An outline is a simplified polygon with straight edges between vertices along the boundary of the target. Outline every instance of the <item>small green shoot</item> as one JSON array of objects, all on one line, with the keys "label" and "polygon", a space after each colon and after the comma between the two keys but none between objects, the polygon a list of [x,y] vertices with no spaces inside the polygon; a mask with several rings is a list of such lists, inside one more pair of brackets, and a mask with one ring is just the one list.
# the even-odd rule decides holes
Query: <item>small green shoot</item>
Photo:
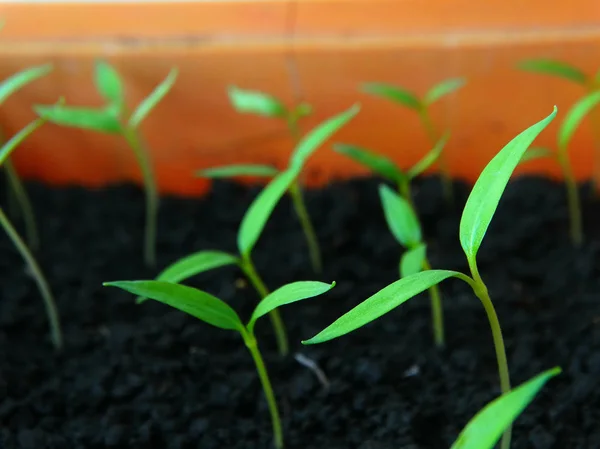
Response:
[{"label": "small green shoot", "polygon": [[313,281],[300,281],[285,285],[264,297],[255,308],[248,323],[244,325],[237,313],[226,303],[214,296],[200,290],[174,283],[161,281],[148,280],[144,281],[126,281],[106,282],[102,285],[120,288],[130,293],[152,299],[180,310],[216,327],[239,332],[254,361],[264,392],[271,416],[275,448],[280,449],[284,447],[284,438],[277,403],[265,365],[255,337],[254,328],[258,319],[284,305],[321,295],[329,291],[335,286],[335,282],[330,284]]},{"label": "small green shoot", "polygon": [[[412,298],[433,286],[451,277],[461,279],[469,285],[484,307],[491,329],[498,365],[501,388],[503,393],[511,391],[510,378],[501,327],[487,288],[479,273],[475,258],[504,191],[514,170],[528,148],[538,136],[556,116],[557,110],[555,105],[553,112],[547,117],[523,131],[509,142],[485,167],[475,184],[463,210],[459,230],[459,239],[469,265],[471,277],[459,272],[447,270],[426,270],[402,278],[379,291],[342,316],[311,339],[303,341],[303,345],[322,343],[349,333],[373,321]],[[506,430],[502,439],[502,449],[510,448],[511,430],[510,425]]]},{"label": "small green shoot", "polygon": [[176,80],[178,73],[177,69],[172,69],[165,79],[144,99],[129,116],[125,102],[124,83],[115,68],[107,62],[102,60],[96,60],[94,70],[94,80],[97,91],[105,100],[104,106],[96,108],[60,105],[50,106],[39,105],[34,108],[38,115],[57,125],[80,128],[108,134],[113,134],[122,136],[135,155],[143,176],[146,198],[146,217],[144,247],[144,258],[147,265],[154,266],[156,262],[156,233],[159,196],[154,173],[148,152],[143,144],[143,140],[139,132],[139,126],[146,117],[166,95],[170,91]]},{"label": "small green shoot", "polygon": [[[362,91],[369,94],[389,100],[395,103],[410,109],[418,113],[421,123],[432,145],[436,145],[441,137],[434,124],[431,117],[430,108],[433,104],[463,87],[466,83],[465,78],[450,78],[440,82],[433,86],[420,98],[414,93],[402,87],[392,85],[384,83],[367,83],[362,86]],[[437,158],[441,172],[444,191],[447,201],[453,202],[453,195],[452,180],[449,171],[446,160],[442,153]]]}]

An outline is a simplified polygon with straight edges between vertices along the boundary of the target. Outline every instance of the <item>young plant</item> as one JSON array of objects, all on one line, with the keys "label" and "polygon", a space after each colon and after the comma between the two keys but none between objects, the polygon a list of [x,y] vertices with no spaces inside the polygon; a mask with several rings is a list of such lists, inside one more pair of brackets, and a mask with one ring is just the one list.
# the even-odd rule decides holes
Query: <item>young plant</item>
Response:
[{"label": "young plant", "polygon": [[[228,89],[229,98],[236,110],[241,113],[249,113],[270,118],[284,120],[297,146],[300,140],[299,120],[312,112],[311,106],[306,103],[302,103],[292,109],[288,109],[283,103],[273,96],[258,91],[246,90],[233,86]],[[319,274],[322,270],[322,259],[318,240],[304,201],[300,180],[296,179],[290,185],[288,189],[295,211],[303,230],[306,239],[313,268]],[[197,172],[198,176],[213,178],[229,178],[243,176],[274,178],[279,172],[274,166],[266,165],[247,164],[249,165],[232,165],[208,169]]]},{"label": "young plant", "polygon": [[[422,238],[421,226],[418,218],[410,203],[385,185],[380,185],[379,192],[387,223],[392,233],[396,239],[406,250],[402,255],[399,266],[400,277],[403,278],[424,270],[430,270],[431,266],[426,254],[427,250],[426,245]],[[439,348],[445,345],[443,311],[440,292],[438,285],[432,285],[429,290],[431,305],[434,341]]]},{"label": "young plant", "polygon": [[[28,266],[34,278],[44,302],[50,326],[50,334],[53,345],[58,349],[62,349],[62,335],[59,317],[55,302],[47,281],[42,271],[30,250],[0,206],[0,224]],[[10,95],[24,85],[44,75],[49,72],[51,66],[45,65],[24,70],[3,81],[0,85],[0,105]],[[4,165],[13,151],[34,132],[46,122],[43,118],[37,118],[31,122],[3,144],[0,148],[0,166]]]},{"label": "young plant", "polygon": [[[367,83],[363,85],[362,90],[363,92],[383,98],[408,108],[418,113],[421,122],[432,145],[436,145],[440,137],[440,133],[436,128],[431,117],[430,111],[430,107],[440,99],[456,91],[465,85],[466,81],[464,78],[451,78],[440,82],[429,89],[421,99],[414,93],[402,87],[392,85],[383,83]],[[452,181],[445,157],[441,154],[438,161],[442,178],[444,194],[449,202],[453,202],[453,194]]]},{"label": "young plant", "polygon": [[[475,184],[463,210],[459,230],[459,239],[470,269],[470,276],[457,271],[445,270],[426,270],[405,277],[389,285],[365,300],[315,336],[302,344],[311,344],[322,343],[349,333],[369,323],[433,286],[449,278],[458,278],[467,283],[481,302],[486,312],[491,329],[498,365],[501,389],[504,394],[510,391],[510,378],[503,338],[500,324],[486,285],[480,275],[476,260],[476,256],[500,200],[513,172],[527,149],[541,132],[556,117],[557,109],[555,105],[553,112],[544,119],[528,128],[513,139],[493,158],[483,170]],[[510,445],[511,428],[507,427],[502,440],[502,449],[508,449]]]},{"label": "young plant", "polygon": [[156,261],[156,232],[159,201],[157,188],[154,173],[149,155],[143,144],[139,129],[142,122],[170,90],[175,82],[178,73],[177,69],[172,69],[168,75],[145,99],[140,102],[134,112],[129,114],[126,104],[124,88],[124,83],[115,68],[105,61],[97,60],[95,64],[94,80],[98,92],[105,100],[104,106],[97,108],[67,106],[63,105],[47,106],[37,105],[35,109],[38,115],[57,125],[75,127],[115,135],[119,135],[123,137],[133,152],[141,169],[145,186],[146,202],[146,215],[144,249],[144,258],[147,265],[154,266]]},{"label": "young plant", "polygon": [[514,421],[530,403],[545,384],[553,377],[561,373],[559,366],[539,374],[511,391],[502,395],[488,404],[475,415],[465,427],[450,449],[493,449],[496,445],[502,434]]},{"label": "young plant", "polygon": [[[269,295],[269,291],[256,269],[251,256],[252,251],[260,236],[269,217],[282,197],[299,176],[306,160],[328,139],[358,113],[360,107],[356,105],[344,112],[327,120],[308,133],[299,143],[290,159],[289,167],[285,170],[278,172],[275,176],[259,194],[245,213],[238,231],[237,240],[239,255],[235,255],[220,251],[210,250],[204,250],[187,256],[168,266],[159,273],[157,280],[177,283],[203,272],[224,266],[237,265],[248,279],[262,299]],[[272,310],[270,316],[276,335],[277,342],[280,354],[285,356],[288,352],[288,341],[284,324],[277,310]],[[144,297],[138,297],[138,303],[143,301]]]},{"label": "young plant", "polygon": [[277,405],[269,377],[255,337],[254,328],[258,319],[284,305],[321,295],[335,286],[335,282],[329,284],[313,281],[301,281],[287,284],[264,297],[254,310],[248,323],[244,325],[237,313],[228,305],[218,298],[200,290],[178,284],[161,281],[145,280],[141,281],[125,281],[107,282],[102,285],[117,287],[136,295],[140,295],[163,303],[180,310],[216,327],[239,332],[254,361],[261,382],[271,415],[272,424],[275,447],[279,449],[284,447],[283,433]]}]

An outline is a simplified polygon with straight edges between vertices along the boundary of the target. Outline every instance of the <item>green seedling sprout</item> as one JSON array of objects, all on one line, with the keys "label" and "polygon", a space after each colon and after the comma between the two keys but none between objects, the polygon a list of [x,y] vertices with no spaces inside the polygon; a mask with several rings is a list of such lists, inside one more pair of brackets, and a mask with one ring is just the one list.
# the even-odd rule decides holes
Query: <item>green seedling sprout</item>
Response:
[{"label": "green seedling sprout", "polygon": [[[359,109],[357,104],[345,111],[327,120],[308,133],[299,143],[290,161],[289,167],[283,171],[278,171],[254,200],[246,212],[239,227],[237,238],[237,243],[239,255],[230,254],[222,251],[206,250],[194,253],[174,262],[159,273],[156,279],[160,281],[179,282],[201,273],[224,266],[237,265],[248,279],[262,299],[269,295],[269,290],[258,273],[252,260],[251,253],[259,238],[272,212],[280,200],[300,174],[306,160],[328,139],[358,113]],[[270,315],[275,332],[280,355],[288,355],[288,341],[284,324],[277,310],[273,310]],[[138,297],[138,303],[143,302],[146,298]],[[253,166],[251,170],[257,170],[257,166]],[[230,166],[222,170],[231,170]]]},{"label": "green seedling sprout", "polygon": [[583,242],[582,215],[579,194],[576,179],[573,172],[568,152],[569,146],[573,136],[579,127],[582,121],[589,112],[600,103],[600,91],[596,91],[584,97],[574,104],[568,112],[560,126],[557,136],[557,150],[553,151],[544,147],[534,147],[529,149],[522,158],[521,163],[540,158],[549,158],[555,160],[558,164],[563,174],[566,188],[570,223],[570,233],[573,244],[579,247]]},{"label": "green seedling sprout", "polygon": [[561,373],[559,366],[539,374],[511,391],[502,395],[488,404],[475,415],[465,427],[450,449],[493,449],[496,445],[502,434],[506,430],[531,402],[544,385],[553,377]]},{"label": "green seedling sprout", "polygon": [[[523,131],[507,144],[485,167],[475,184],[463,210],[459,230],[459,239],[467,260],[471,276],[449,270],[426,270],[402,278],[379,291],[342,316],[329,326],[312,338],[301,343],[312,344],[322,343],[349,333],[369,323],[433,286],[449,278],[458,278],[467,283],[481,302],[486,312],[491,329],[498,365],[501,389],[504,394],[510,391],[510,378],[505,348],[500,324],[486,285],[480,275],[476,260],[476,256],[505,189],[513,172],[529,146],[556,116],[557,110],[555,105],[553,112],[544,119]],[[502,439],[502,449],[510,448],[511,430],[509,425]]]},{"label": "green seedling sprout", "polygon": [[[600,69],[593,75],[588,75],[578,68],[563,61],[546,58],[537,58],[521,61],[517,66],[519,69],[524,71],[557,77],[582,87],[587,95],[592,94],[600,89]],[[590,113],[590,118],[592,122],[592,131],[595,150],[594,159],[594,173],[593,178],[596,192],[600,194],[600,109],[596,106]]]},{"label": "green seedling sprout", "polygon": [[[228,90],[230,100],[236,110],[241,113],[248,113],[270,118],[280,119],[285,121],[297,146],[301,139],[299,125],[299,120],[312,112],[311,106],[306,103],[302,103],[292,109],[288,109],[283,103],[273,96],[262,92],[242,89],[232,85]],[[288,191],[307,242],[312,266],[316,273],[320,273],[322,269],[322,256],[316,233],[305,204],[301,185],[299,179],[295,179],[289,187]],[[249,164],[247,165],[232,165],[208,169],[197,172],[198,176],[213,178],[229,178],[243,176],[274,178],[279,172],[275,167],[268,165],[261,165]],[[291,156],[290,163],[294,160],[294,155]],[[294,154],[298,151],[298,145]]]},{"label": "green seedling sprout", "polygon": [[269,294],[262,299],[254,310],[248,322],[245,326],[237,313],[223,301],[203,291],[179,284],[169,282],[149,280],[141,281],[125,281],[107,282],[102,285],[117,287],[134,294],[153,299],[180,310],[216,327],[239,332],[254,361],[261,382],[271,415],[275,447],[279,449],[284,447],[283,433],[276,401],[269,377],[255,337],[254,329],[256,321],[261,317],[283,305],[318,296],[329,291],[335,286],[335,281],[331,284],[313,281],[299,281],[285,285]]},{"label": "green seedling sprout", "polygon": [[133,152],[141,169],[144,182],[146,198],[146,217],[144,247],[144,258],[147,265],[154,266],[156,261],[156,232],[159,201],[155,177],[149,155],[144,145],[139,130],[141,123],[167,94],[175,83],[178,73],[178,69],[172,69],[165,79],[143,100],[139,103],[133,113],[129,114],[125,102],[124,83],[115,68],[105,61],[97,60],[95,64],[94,79],[96,87],[99,93],[105,100],[105,105],[99,108],[77,107],[63,105],[51,106],[36,105],[35,109],[38,115],[57,125],[75,127],[123,137]]},{"label": "green seedling sprout", "polygon": [[[439,100],[463,87],[466,83],[465,78],[450,78],[440,82],[429,89],[421,99],[414,93],[402,87],[392,85],[384,83],[369,83],[363,84],[362,89],[363,92],[383,98],[408,108],[418,113],[422,125],[432,145],[436,145],[439,139],[441,133],[437,130],[431,117],[430,107]],[[453,202],[453,194],[452,181],[446,159],[442,153],[438,159],[443,185],[444,193],[448,202]]]}]

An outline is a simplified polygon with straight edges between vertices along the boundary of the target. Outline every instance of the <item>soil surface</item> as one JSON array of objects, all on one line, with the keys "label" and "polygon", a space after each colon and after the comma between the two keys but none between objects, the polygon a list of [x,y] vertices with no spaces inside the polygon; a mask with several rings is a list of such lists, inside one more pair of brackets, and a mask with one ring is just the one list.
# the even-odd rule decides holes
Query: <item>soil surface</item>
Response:
[{"label": "soil surface", "polygon": [[[65,334],[65,351],[55,354],[50,343],[43,303],[31,278],[5,234],[0,236],[0,447],[36,449],[157,448],[247,449],[272,447],[270,419],[252,360],[238,334],[214,328],[155,301],[136,306],[133,295],[101,285],[103,281],[151,278],[175,259],[201,249],[235,250],[238,224],[258,189],[220,181],[205,199],[164,198],[161,204],[157,269],[148,269],[142,264],[143,192],[134,186],[120,186],[91,192],[80,188],[52,189],[28,183],[41,231],[42,246],[37,255],[56,295]],[[447,340],[445,351],[433,348],[428,300],[425,293],[362,329],[326,344],[304,347],[299,341],[312,337],[346,311],[396,279],[401,249],[386,227],[378,197],[378,178],[336,183],[305,195],[324,253],[325,272],[320,277],[312,273],[303,236],[287,197],[277,208],[255,250],[255,265],[271,289],[295,280],[337,281],[337,286],[325,295],[280,309],[289,332],[293,354],[283,360],[277,353],[268,318],[257,324],[258,337],[281,409],[287,449],[448,449],[468,420],[499,393],[496,358],[484,309],[465,283],[452,279],[442,284]],[[588,187],[582,187],[586,242],[579,250],[570,243],[563,185],[545,179],[519,178],[510,183],[479,254],[479,268],[495,303],[504,333],[514,386],[544,370],[560,364],[564,373],[550,381],[515,423],[513,449],[592,449],[600,446],[600,202],[593,200]],[[469,188],[456,184],[456,205],[449,209],[442,199],[439,179],[419,179],[414,188],[433,267],[467,271],[458,240],[460,214]],[[220,296],[247,318],[258,298],[235,268],[222,268],[186,282]],[[328,388],[293,356],[296,352],[316,362],[328,378]]]}]

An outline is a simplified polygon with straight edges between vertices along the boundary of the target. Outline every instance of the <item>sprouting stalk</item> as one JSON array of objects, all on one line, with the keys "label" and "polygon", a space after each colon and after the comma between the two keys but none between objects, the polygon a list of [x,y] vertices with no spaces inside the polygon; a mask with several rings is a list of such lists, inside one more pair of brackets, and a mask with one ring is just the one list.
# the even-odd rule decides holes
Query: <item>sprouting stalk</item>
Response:
[{"label": "sprouting stalk", "polygon": [[[431,305],[431,312],[433,327],[434,341],[437,347],[442,347],[445,345],[444,315],[441,300],[441,295],[439,290],[439,286],[436,284],[429,288],[429,292]],[[423,263],[423,270],[430,270],[432,269],[427,257],[425,257]]]},{"label": "sprouting stalk", "polygon": [[300,185],[297,180],[290,185],[289,192],[296,214],[298,217],[300,222],[308,244],[311,261],[314,270],[318,273],[322,273],[322,263],[320,249],[316,234],[305,205]]},{"label": "sprouting stalk", "polygon": [[7,234],[29,267],[34,277],[36,283],[44,301],[47,314],[49,319],[52,342],[57,349],[61,349],[63,345],[60,321],[54,299],[50,290],[49,286],[41,269],[25,243],[20,236],[2,209],[0,207],[0,224]]},{"label": "sprouting stalk", "polygon": [[570,232],[573,243],[577,246],[581,246],[583,239],[582,218],[581,214],[579,193],[569,158],[564,152],[559,152],[555,155],[565,178],[565,183],[570,221]]},{"label": "sprouting stalk", "polygon": [[30,249],[35,250],[39,247],[39,240],[34,211],[30,199],[10,158],[7,158],[4,162],[3,167],[5,168],[10,189],[9,193],[14,194],[14,199],[18,204],[19,210],[24,221],[28,244]]}]

